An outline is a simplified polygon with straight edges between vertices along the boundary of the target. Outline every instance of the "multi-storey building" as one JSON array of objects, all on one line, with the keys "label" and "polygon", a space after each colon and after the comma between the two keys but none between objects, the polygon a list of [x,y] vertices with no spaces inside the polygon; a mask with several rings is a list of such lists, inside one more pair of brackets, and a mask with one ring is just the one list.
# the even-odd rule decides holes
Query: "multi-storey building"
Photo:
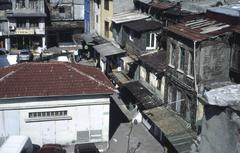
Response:
[{"label": "multi-storey building", "polygon": [[44,0],[12,0],[12,10],[8,11],[7,12],[7,16],[9,24],[9,37],[8,42],[10,45],[9,49],[14,50],[19,50],[28,48],[29,49],[34,50],[38,48],[36,47],[45,47],[45,16],[46,18]]},{"label": "multi-storey building", "polygon": [[49,0],[47,3],[48,8],[47,13],[49,17],[48,20],[46,27],[47,39],[47,45],[48,47],[59,46],[62,44],[73,44],[73,35],[76,34],[83,33],[83,29],[84,11],[84,0]]},{"label": "multi-storey building", "polygon": [[6,49],[9,49],[9,45],[7,39],[8,41],[7,37],[8,39],[8,21],[6,17],[6,10],[8,10],[12,9],[11,2],[8,0],[4,0],[0,2],[0,48],[5,48],[6,46]]}]

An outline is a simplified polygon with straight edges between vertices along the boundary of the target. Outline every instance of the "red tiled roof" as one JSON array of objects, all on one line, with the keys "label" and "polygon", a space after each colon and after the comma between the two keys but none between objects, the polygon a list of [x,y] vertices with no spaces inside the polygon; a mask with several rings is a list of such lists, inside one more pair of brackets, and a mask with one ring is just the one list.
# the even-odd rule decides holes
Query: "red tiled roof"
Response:
[{"label": "red tiled roof", "polygon": [[74,95],[97,94],[104,94],[113,93],[114,88],[111,83],[103,73],[95,68],[81,65],[66,63],[58,63],[24,63],[11,66],[3,68],[0,68],[0,98],[26,97],[31,96],[41,97],[50,96],[61,96]]}]

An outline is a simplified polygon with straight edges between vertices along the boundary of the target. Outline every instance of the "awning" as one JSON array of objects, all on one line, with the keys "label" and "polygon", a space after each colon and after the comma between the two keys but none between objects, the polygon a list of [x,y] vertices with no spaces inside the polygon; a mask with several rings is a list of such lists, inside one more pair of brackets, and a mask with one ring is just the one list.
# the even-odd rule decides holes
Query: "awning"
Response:
[{"label": "awning", "polygon": [[116,23],[116,24],[128,22],[133,21],[144,19],[148,18],[150,16],[141,13],[133,12],[122,12],[124,13],[120,13],[116,14],[111,18],[112,22]]},{"label": "awning", "polygon": [[114,46],[113,45],[112,43],[105,43],[103,44],[102,44],[94,46],[93,47],[100,55],[105,57],[113,55],[125,53],[126,51],[121,49]]},{"label": "awning", "polygon": [[19,12],[15,12],[13,13],[7,13],[7,17],[47,17],[46,13],[29,13]]},{"label": "awning", "polygon": [[86,43],[88,45],[92,43],[93,43],[94,39],[93,40],[93,35],[89,33],[85,33],[81,35],[81,37]]}]

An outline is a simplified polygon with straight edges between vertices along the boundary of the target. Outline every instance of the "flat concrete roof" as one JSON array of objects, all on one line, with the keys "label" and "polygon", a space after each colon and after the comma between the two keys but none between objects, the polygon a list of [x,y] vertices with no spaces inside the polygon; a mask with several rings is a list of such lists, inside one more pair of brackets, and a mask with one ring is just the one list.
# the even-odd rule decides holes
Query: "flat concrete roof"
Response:
[{"label": "flat concrete roof", "polygon": [[[110,141],[110,146],[107,152],[108,153],[127,153],[128,151],[127,152],[128,148],[130,151],[130,152],[143,153],[163,153],[163,146],[153,137],[142,123],[136,124],[138,125],[132,124],[132,132],[131,129],[131,123],[121,123],[120,125],[113,136]],[[128,146],[128,139],[129,141],[129,148]]]},{"label": "flat concrete roof", "polygon": [[157,107],[147,110],[143,111],[144,114],[161,130],[177,151],[189,151],[193,142],[194,137],[195,139],[196,133],[191,129],[191,125],[185,121],[174,112],[169,110],[163,106],[161,107]]}]

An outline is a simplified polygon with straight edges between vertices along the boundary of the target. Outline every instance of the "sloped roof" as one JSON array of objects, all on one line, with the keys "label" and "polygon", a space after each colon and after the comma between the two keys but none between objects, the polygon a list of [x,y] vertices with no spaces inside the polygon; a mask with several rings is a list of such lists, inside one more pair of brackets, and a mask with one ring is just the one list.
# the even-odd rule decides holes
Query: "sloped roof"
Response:
[{"label": "sloped roof", "polygon": [[172,25],[166,28],[168,32],[171,32],[180,36],[188,39],[194,41],[202,41],[215,36],[223,34],[226,32],[228,32],[231,27],[231,25],[221,22],[212,19],[206,18],[202,18],[200,19],[192,20],[174,25]]},{"label": "sloped roof", "polygon": [[113,93],[114,88],[110,82],[104,74],[100,71],[95,68],[76,64],[64,63],[56,62],[54,63],[24,63],[11,66],[0,69],[0,98],[28,97],[35,97],[58,96],[82,95],[95,94],[108,94]]},{"label": "sloped roof", "polygon": [[229,5],[225,5],[220,7],[216,7],[208,8],[208,11],[217,13],[222,14],[223,14],[231,16],[240,17],[240,4],[233,4]]},{"label": "sloped roof", "polygon": [[158,52],[157,52],[141,56],[140,59],[141,63],[146,66],[150,69],[153,69],[151,70],[158,73],[162,73],[166,70],[167,64],[167,56],[166,51],[160,51]]},{"label": "sloped roof", "polygon": [[156,30],[160,29],[162,26],[160,22],[155,21],[151,20],[147,20],[143,19],[144,20],[139,20],[123,24],[123,25],[131,30],[132,30],[136,32],[145,32],[149,31]]},{"label": "sloped roof", "polygon": [[120,92],[122,97],[124,101],[128,103],[130,102],[133,104],[138,105],[138,108],[141,110],[145,110],[153,108],[159,106],[163,104],[163,101],[153,93],[139,81],[132,81],[127,83],[126,83],[120,88]]},{"label": "sloped roof", "polygon": [[105,57],[113,55],[125,53],[126,51],[116,47],[111,43],[105,43],[103,44],[102,44],[94,46],[93,47],[99,54]]}]

